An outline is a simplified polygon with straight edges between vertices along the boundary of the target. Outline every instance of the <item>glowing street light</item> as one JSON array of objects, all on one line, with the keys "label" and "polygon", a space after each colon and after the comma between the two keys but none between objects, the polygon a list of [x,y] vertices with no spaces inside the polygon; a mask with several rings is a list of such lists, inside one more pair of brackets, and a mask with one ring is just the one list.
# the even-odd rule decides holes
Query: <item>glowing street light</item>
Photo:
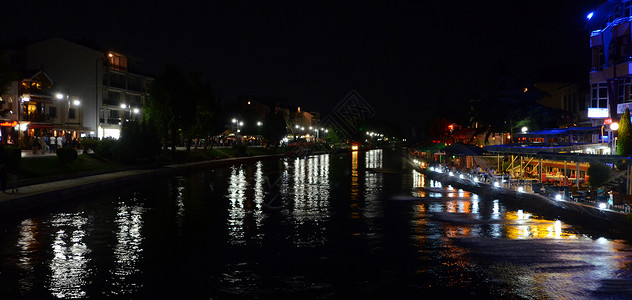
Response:
[{"label": "glowing street light", "polygon": [[619,124],[617,122],[613,122],[610,126],[610,129],[614,131],[618,130],[619,128]]}]

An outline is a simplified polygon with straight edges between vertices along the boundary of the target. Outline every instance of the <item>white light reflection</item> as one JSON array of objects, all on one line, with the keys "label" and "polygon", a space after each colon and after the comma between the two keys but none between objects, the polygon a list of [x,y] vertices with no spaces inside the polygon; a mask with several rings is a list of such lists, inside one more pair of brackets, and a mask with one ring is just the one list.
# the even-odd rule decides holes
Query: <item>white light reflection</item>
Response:
[{"label": "white light reflection", "polygon": [[[370,222],[370,228],[374,227],[373,221],[382,213],[381,202],[379,200],[379,196],[383,188],[383,174],[376,172],[365,172],[365,190],[364,192],[365,206],[362,214],[366,217],[367,222]],[[365,168],[383,168],[383,149],[374,149],[376,150],[371,150],[365,153]]]},{"label": "white light reflection", "polygon": [[116,239],[116,244],[114,247],[114,268],[110,270],[114,289],[110,291],[112,295],[118,295],[131,294],[141,287],[132,281],[131,276],[140,272],[138,264],[143,250],[142,246],[143,236],[141,231],[144,223],[142,218],[146,209],[141,206],[136,204],[128,205],[123,201],[119,202],[116,218],[114,222],[117,226]]},{"label": "white light reflection", "polygon": [[55,215],[50,220],[53,233],[52,251],[54,255],[49,266],[51,272],[49,285],[49,289],[53,296],[60,298],[77,298],[86,296],[85,285],[89,284],[87,278],[91,271],[88,266],[90,260],[87,256],[91,251],[88,249],[83,240],[86,234],[85,229],[88,219],[80,213],[60,213]]},{"label": "white light reflection", "polygon": [[228,199],[230,203],[227,221],[227,227],[229,238],[231,244],[244,244],[245,242],[244,223],[245,215],[244,203],[247,184],[245,173],[243,166],[232,166],[228,189]]},{"label": "white light reflection", "polygon": [[[291,212],[295,222],[295,229],[294,242],[296,246],[309,246],[315,244],[321,244],[325,243],[325,229],[321,224],[330,217],[329,206],[329,155],[324,154],[294,160],[294,164],[291,189],[290,193],[294,195],[293,200],[293,208]],[[309,232],[301,229],[304,226],[313,226],[314,230]]]},{"label": "white light reflection", "polygon": [[17,242],[18,250],[19,267],[25,272],[25,276],[21,277],[19,281],[20,283],[20,290],[27,292],[35,288],[34,283],[35,279],[33,259],[39,249],[39,244],[36,238],[37,238],[39,231],[39,225],[32,219],[24,219],[19,226],[19,237]]},{"label": "white light reflection", "polygon": [[413,177],[412,175],[413,181],[413,188],[420,188],[424,186],[425,184],[425,176],[417,171],[413,169],[412,171]]},{"label": "white light reflection", "polygon": [[493,200],[493,208],[491,216],[492,219],[496,220],[500,219],[500,208],[499,201],[500,200],[497,199]]}]

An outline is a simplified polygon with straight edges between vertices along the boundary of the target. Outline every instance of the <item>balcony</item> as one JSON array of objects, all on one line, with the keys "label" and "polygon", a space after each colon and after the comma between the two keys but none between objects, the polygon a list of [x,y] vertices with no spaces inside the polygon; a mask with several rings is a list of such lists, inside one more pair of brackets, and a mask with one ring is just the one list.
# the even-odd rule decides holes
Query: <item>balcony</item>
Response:
[{"label": "balcony", "polygon": [[632,66],[631,68],[632,61],[627,61],[622,63],[611,66],[603,67],[603,69],[595,68],[590,72],[589,77],[591,83],[605,82],[609,79],[625,76],[631,75]]}]

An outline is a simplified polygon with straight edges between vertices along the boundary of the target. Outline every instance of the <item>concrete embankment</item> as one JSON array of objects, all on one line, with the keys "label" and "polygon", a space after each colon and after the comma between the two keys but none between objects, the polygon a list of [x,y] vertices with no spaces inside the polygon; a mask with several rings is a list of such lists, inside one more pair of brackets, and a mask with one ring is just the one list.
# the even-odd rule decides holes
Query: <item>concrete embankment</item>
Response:
[{"label": "concrete embankment", "polygon": [[444,173],[433,172],[426,169],[419,169],[419,171],[425,174],[431,179],[441,182],[443,185],[447,185],[475,193],[482,197],[489,198],[498,199],[508,206],[514,206],[518,208],[529,209],[536,213],[548,218],[552,218],[594,227],[621,230],[632,234],[632,223],[628,214],[586,205],[572,201],[558,200],[535,194],[519,192],[511,189],[493,186],[489,184],[476,182],[468,178],[461,178]]},{"label": "concrete embankment", "polygon": [[62,179],[23,186],[19,187],[19,193],[0,193],[0,215],[23,211],[45,206],[69,199],[88,199],[97,192],[160,177],[175,175],[196,171],[242,163],[249,163],[261,160],[280,158],[286,155],[281,154],[277,155],[268,155],[222,159],[192,163],[167,165],[163,167],[147,169],[131,169],[115,172],[96,174],[67,179]]}]

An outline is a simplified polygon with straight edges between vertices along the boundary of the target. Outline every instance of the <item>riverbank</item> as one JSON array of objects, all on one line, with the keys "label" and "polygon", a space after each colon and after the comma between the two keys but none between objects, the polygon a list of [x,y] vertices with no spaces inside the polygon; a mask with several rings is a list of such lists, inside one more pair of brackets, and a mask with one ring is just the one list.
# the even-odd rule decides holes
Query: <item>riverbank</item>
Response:
[{"label": "riverbank", "polygon": [[474,193],[486,198],[495,198],[500,200],[507,205],[527,209],[531,209],[548,218],[557,219],[561,219],[572,222],[577,222],[608,230],[619,230],[628,233],[632,233],[632,219],[630,214],[583,204],[567,200],[553,198],[531,193],[493,185],[488,183],[478,182],[466,176],[457,176],[460,175],[434,171],[426,168],[421,168],[416,164],[413,163],[416,169],[431,179],[453,187]]},{"label": "riverbank", "polygon": [[248,163],[261,160],[285,157],[284,153],[268,155],[226,158],[220,159],[160,166],[128,167],[114,171],[102,171],[68,175],[63,175],[63,179],[59,177],[35,179],[25,185],[19,186],[19,193],[10,193],[10,189],[6,189],[9,193],[0,193],[0,215],[24,211],[56,203],[71,198],[89,198],[91,194],[102,190],[130,184],[162,176],[169,176],[223,166],[242,163]]},{"label": "riverbank", "polygon": [[[18,193],[10,193],[11,189],[7,189],[8,193],[0,193],[0,215],[25,211],[53,204],[68,199],[84,198],[88,199],[92,193],[104,190],[164,176],[171,176],[213,168],[236,164],[249,163],[261,160],[274,159],[294,156],[290,154],[277,154],[254,155],[223,158],[184,163],[176,163],[164,165],[156,165],[135,167],[131,166],[120,168],[116,170],[102,170],[73,174],[62,174],[52,177],[21,180]],[[314,155],[330,153],[342,153],[352,151],[347,149],[338,149],[332,152],[322,151],[315,151],[304,155]]]}]

